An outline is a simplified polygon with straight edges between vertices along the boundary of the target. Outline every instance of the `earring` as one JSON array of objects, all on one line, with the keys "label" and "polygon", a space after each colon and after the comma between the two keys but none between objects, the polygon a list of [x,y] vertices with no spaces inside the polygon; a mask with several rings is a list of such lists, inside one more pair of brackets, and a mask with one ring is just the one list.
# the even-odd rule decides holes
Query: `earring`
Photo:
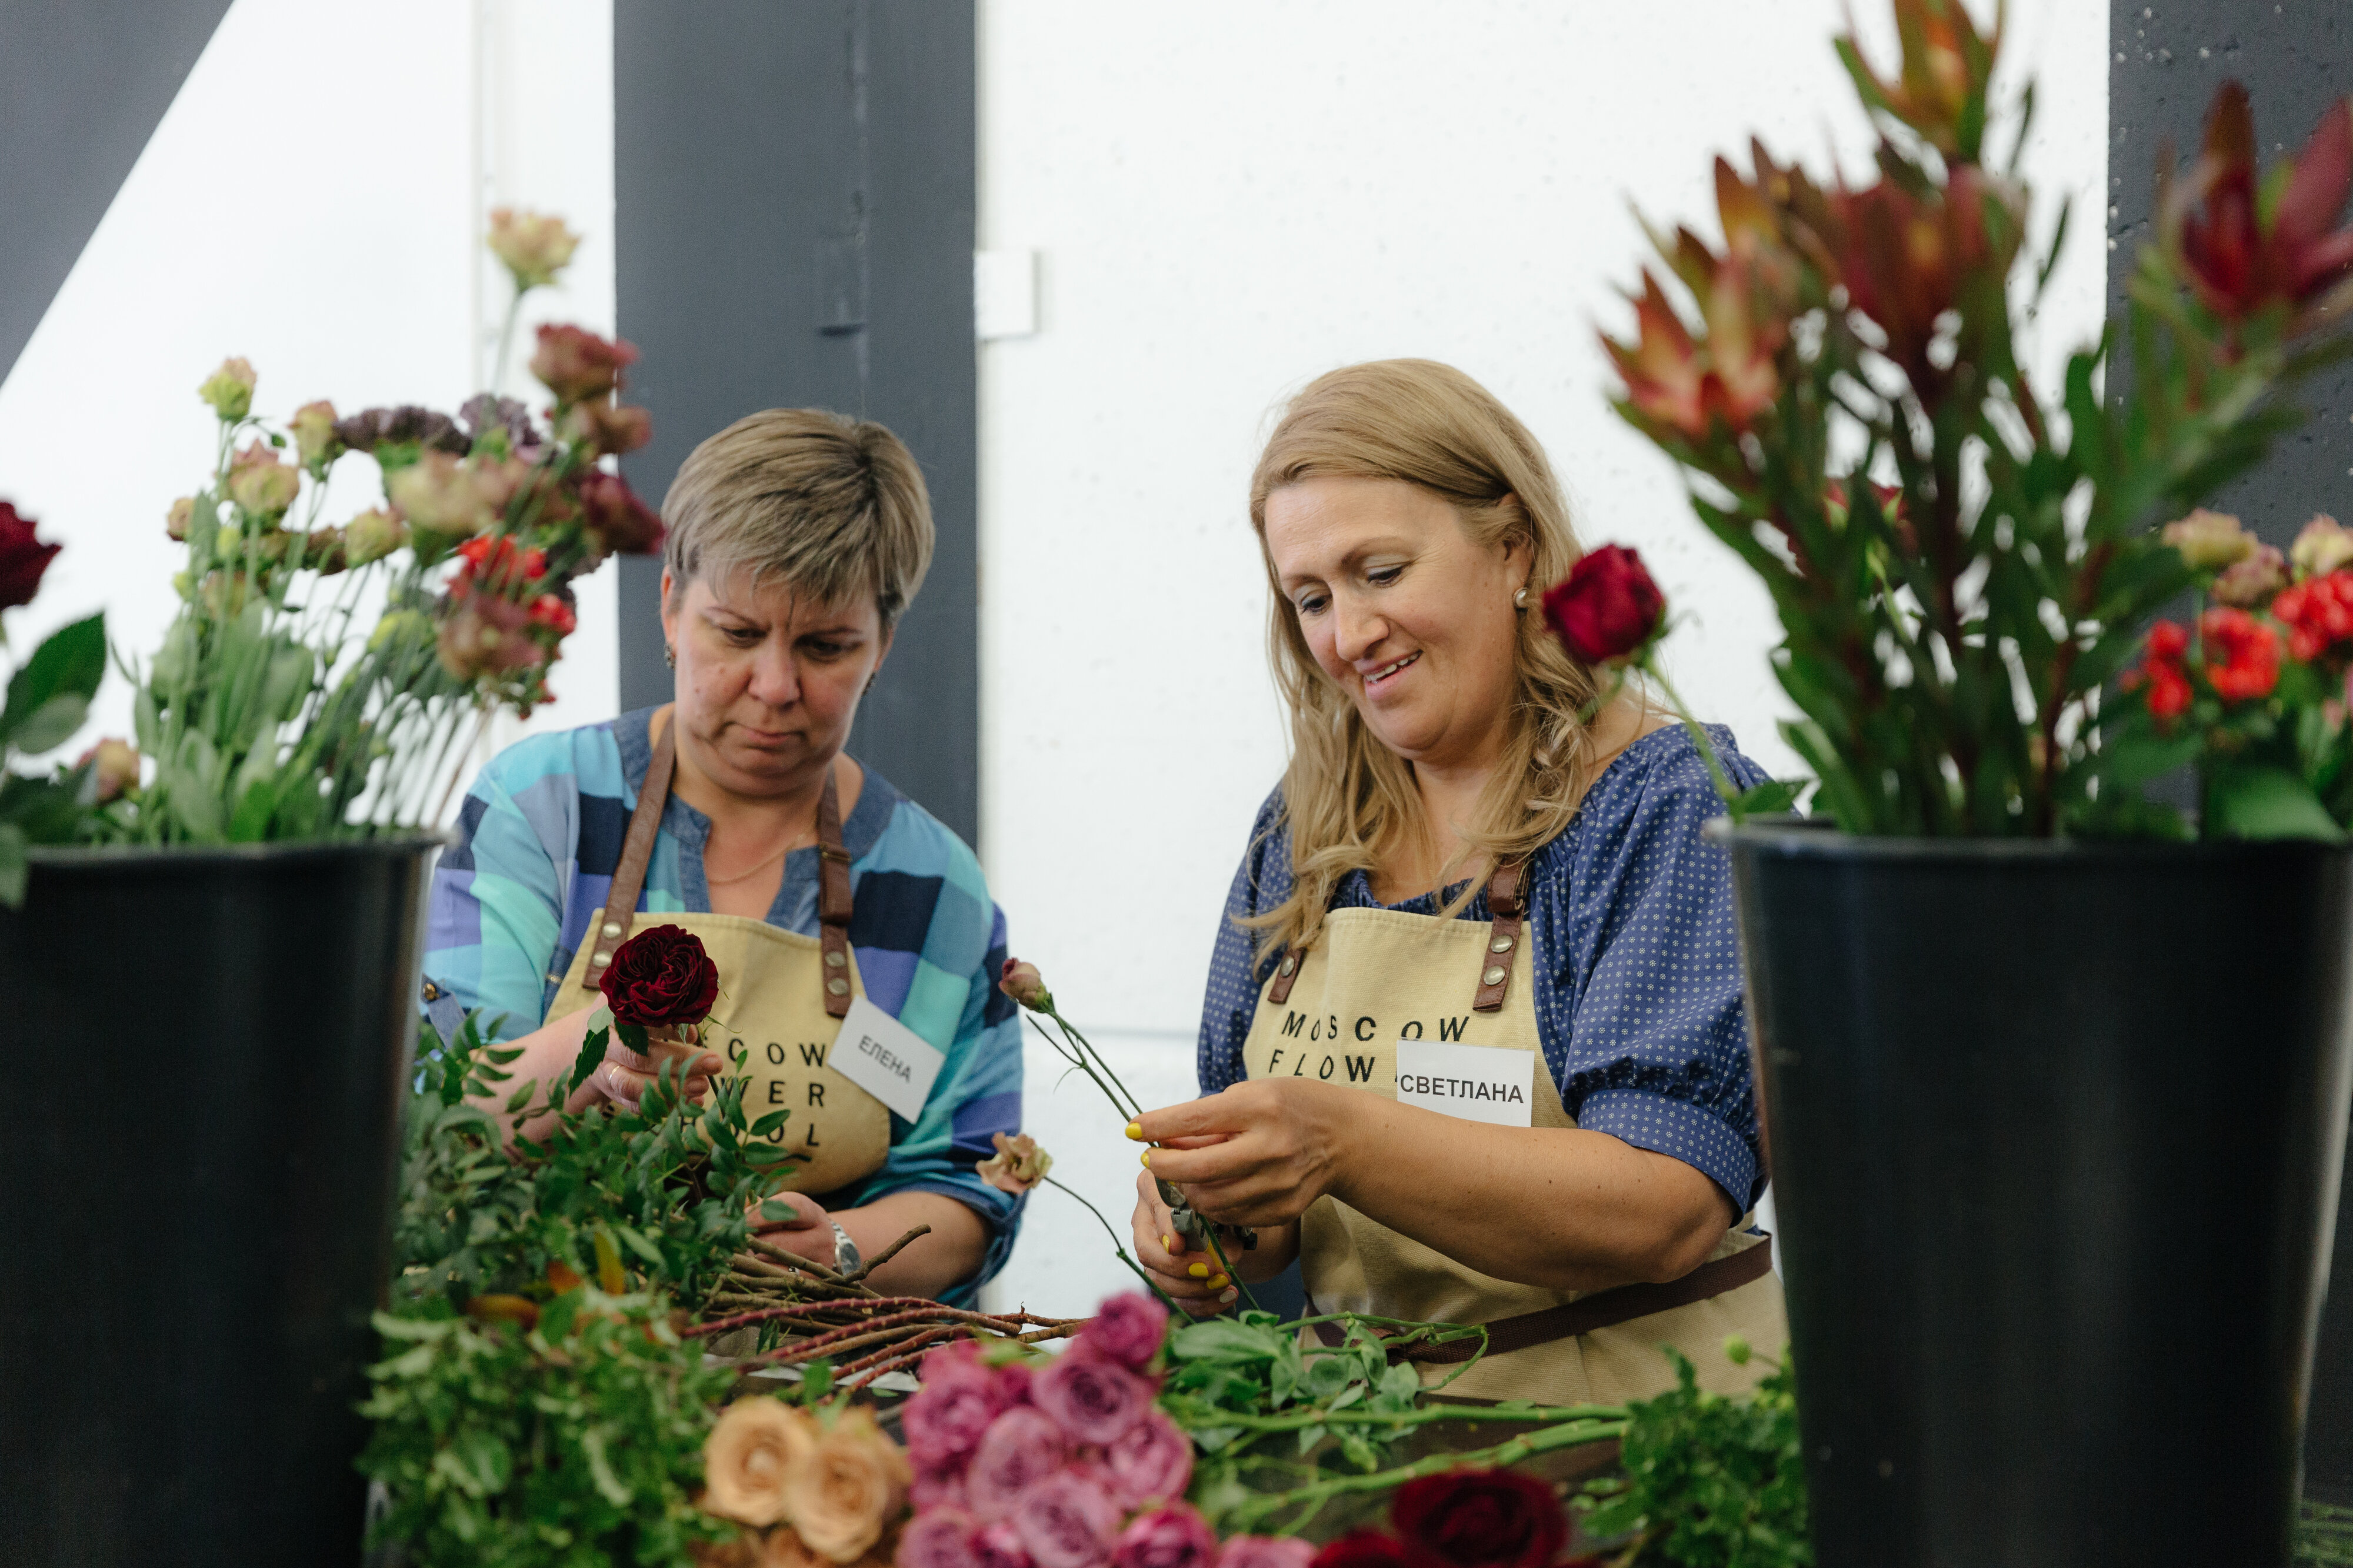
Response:
[{"label": "earring", "polygon": [[667,667],[674,669],[676,666],[675,646],[666,643],[664,653],[665,663]]},{"label": "earring", "polygon": [[1526,603],[1527,588],[1524,585],[1515,591],[1514,601],[1515,607],[1524,608]]}]

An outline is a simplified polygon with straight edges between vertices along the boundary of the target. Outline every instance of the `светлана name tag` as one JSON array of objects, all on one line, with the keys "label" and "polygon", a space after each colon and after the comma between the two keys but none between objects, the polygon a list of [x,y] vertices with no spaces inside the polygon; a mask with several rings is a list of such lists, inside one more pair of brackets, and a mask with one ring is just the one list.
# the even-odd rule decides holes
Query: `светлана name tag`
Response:
[{"label": "\u0441\u0432\u0435\u0442\u043b\u0430\u043d\u0430 name tag", "polygon": [[1508,1126],[1531,1127],[1533,1074],[1536,1055],[1531,1052],[1416,1038],[1400,1038],[1396,1048],[1397,1100],[1455,1117]]},{"label": "\u0441\u0432\u0435\u0442\u043b\u0430\u043d\u0430 name tag", "polygon": [[865,997],[860,994],[850,1005],[828,1064],[908,1122],[917,1120],[944,1061],[944,1054]]}]

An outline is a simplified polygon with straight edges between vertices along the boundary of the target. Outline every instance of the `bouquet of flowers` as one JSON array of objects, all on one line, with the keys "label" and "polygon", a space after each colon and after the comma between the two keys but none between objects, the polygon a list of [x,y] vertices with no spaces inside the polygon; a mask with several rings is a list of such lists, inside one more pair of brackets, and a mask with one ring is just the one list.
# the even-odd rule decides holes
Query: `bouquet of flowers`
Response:
[{"label": "bouquet of flowers", "polygon": [[[14,908],[22,903],[27,872],[26,848],[35,844],[71,842],[78,835],[86,807],[113,797],[136,778],[137,760],[120,742],[100,742],[69,769],[56,769],[48,779],[17,774],[9,768],[17,757],[37,755],[59,746],[81,728],[104,672],[106,653],[102,616],[93,616],[57,630],[16,666],[0,709],[0,903]],[[0,611],[30,604],[60,545],[38,539],[36,522],[0,500]]]}]

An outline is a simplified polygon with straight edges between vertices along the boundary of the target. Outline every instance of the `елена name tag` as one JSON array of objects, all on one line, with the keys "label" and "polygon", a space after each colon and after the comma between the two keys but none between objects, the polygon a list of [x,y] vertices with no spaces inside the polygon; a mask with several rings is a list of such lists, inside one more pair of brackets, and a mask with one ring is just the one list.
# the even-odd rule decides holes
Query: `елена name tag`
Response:
[{"label": "\u0435\u043b\u0435\u043d\u0430 name tag", "polygon": [[1461,1119],[1517,1127],[1532,1127],[1532,1096],[1536,1052],[1402,1037],[1396,1047],[1397,1100]]},{"label": "\u0435\u043b\u0435\u043d\u0430 name tag", "polygon": [[943,1053],[861,994],[852,1001],[829,1058],[830,1067],[882,1102],[891,1110],[910,1122],[917,1120],[945,1059]]}]

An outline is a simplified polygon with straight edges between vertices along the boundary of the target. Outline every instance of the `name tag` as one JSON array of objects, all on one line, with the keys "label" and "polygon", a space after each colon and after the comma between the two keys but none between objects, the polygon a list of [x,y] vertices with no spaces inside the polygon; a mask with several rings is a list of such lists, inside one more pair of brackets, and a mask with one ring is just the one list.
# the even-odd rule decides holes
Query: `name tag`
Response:
[{"label": "name tag", "polygon": [[861,994],[852,1001],[828,1064],[907,1121],[917,1120],[945,1059],[943,1053]]},{"label": "name tag", "polygon": [[1458,1118],[1509,1126],[1532,1127],[1533,1077],[1537,1053],[1425,1039],[1400,1038],[1396,1048],[1397,1100]]}]

